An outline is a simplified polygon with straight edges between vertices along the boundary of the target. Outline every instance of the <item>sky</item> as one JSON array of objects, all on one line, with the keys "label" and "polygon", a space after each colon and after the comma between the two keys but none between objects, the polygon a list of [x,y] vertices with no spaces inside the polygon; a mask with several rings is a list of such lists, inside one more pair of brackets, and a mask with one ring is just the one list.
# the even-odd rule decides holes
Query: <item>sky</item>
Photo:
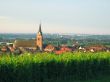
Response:
[{"label": "sky", "polygon": [[110,0],[0,0],[0,33],[36,33],[38,30],[40,22],[41,22],[42,26],[42,29],[43,33],[70,33],[93,34],[110,34]]}]

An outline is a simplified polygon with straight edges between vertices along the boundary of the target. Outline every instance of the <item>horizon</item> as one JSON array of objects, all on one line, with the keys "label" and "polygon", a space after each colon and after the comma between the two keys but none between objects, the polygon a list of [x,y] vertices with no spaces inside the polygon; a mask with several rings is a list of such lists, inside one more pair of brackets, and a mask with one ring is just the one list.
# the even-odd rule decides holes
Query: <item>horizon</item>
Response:
[{"label": "horizon", "polygon": [[65,1],[67,0],[58,0],[54,1],[48,0],[30,0],[10,0],[12,1],[7,0],[3,0],[1,1],[0,2],[0,33],[37,33],[38,31],[39,25],[41,20],[43,34],[44,33],[56,34],[83,34],[102,35],[110,35],[110,22],[109,24],[110,18],[110,1],[108,0],[87,0],[76,0],[78,1],[71,0]]},{"label": "horizon", "polygon": [[[80,33],[43,33],[45,36],[45,34],[49,34],[54,35],[52,34],[64,35],[110,35],[110,34],[92,34]],[[36,36],[37,33],[38,32],[34,33],[0,33],[1,34],[19,34],[17,35],[21,34],[19,35],[23,34],[27,34],[25,35],[31,34],[35,34]]]}]

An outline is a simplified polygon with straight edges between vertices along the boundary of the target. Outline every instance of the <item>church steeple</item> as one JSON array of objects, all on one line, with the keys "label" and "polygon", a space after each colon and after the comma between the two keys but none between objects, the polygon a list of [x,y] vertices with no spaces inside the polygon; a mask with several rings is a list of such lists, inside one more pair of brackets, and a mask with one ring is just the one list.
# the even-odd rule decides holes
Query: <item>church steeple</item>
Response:
[{"label": "church steeple", "polygon": [[43,37],[41,27],[41,22],[39,25],[39,28],[36,39],[36,45],[41,52],[43,49]]},{"label": "church steeple", "polygon": [[40,32],[42,36],[41,24],[41,22],[39,26],[39,31],[37,32]]}]

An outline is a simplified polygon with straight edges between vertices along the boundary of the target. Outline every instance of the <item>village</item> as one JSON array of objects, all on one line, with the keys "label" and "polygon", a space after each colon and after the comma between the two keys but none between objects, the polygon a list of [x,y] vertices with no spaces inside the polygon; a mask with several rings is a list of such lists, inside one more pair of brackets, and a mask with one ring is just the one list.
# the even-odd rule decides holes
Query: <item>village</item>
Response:
[{"label": "village", "polygon": [[12,54],[16,54],[20,55],[20,54],[28,52],[29,53],[45,52],[50,53],[54,53],[58,55],[62,54],[66,52],[76,52],[74,51],[83,52],[95,52],[102,51],[109,52],[110,50],[110,48],[103,45],[93,45],[84,47],[80,46],[78,42],[76,42],[71,46],[66,45],[68,44],[58,45],[60,46],[55,46],[51,44],[43,45],[43,41],[46,39],[43,39],[42,29],[41,28],[41,23],[39,26],[39,30],[37,34],[36,39],[28,40],[15,40],[14,43],[6,43],[4,42],[0,43],[0,54],[7,54],[5,53]]}]

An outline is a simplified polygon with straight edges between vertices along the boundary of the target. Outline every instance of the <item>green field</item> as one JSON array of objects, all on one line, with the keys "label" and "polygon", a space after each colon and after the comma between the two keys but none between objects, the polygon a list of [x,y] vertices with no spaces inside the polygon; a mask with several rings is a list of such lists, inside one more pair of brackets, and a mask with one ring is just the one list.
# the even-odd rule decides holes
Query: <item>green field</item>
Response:
[{"label": "green field", "polygon": [[67,53],[60,55],[51,54],[47,53],[40,53],[34,54],[26,53],[19,56],[11,55],[6,55],[0,56],[0,82],[110,82],[110,52],[106,52],[88,53],[75,52],[73,53]]}]

